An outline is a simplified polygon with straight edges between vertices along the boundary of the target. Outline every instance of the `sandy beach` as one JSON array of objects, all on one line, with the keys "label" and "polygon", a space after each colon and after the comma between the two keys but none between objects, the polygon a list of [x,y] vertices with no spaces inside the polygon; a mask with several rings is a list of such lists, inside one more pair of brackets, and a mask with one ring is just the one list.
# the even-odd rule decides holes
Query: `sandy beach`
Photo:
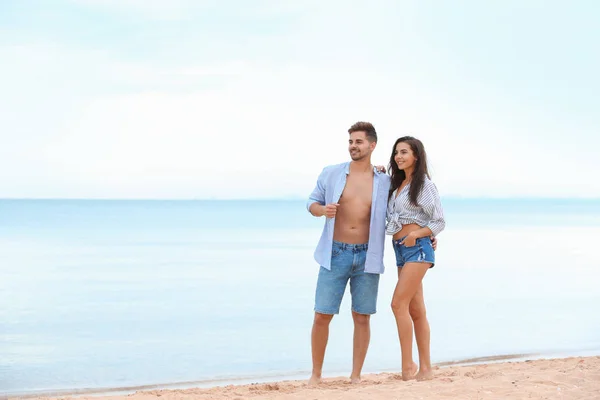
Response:
[{"label": "sandy beach", "polygon": [[198,388],[184,389],[139,391],[128,395],[106,396],[89,395],[73,397],[66,396],[56,397],[36,397],[43,400],[69,398],[107,400],[168,400],[183,399],[187,400],[296,399],[356,400],[361,399],[381,400],[386,399],[565,399],[600,399],[600,356],[594,357],[575,357],[560,359],[549,359],[494,363],[465,366],[436,367],[434,380],[420,382],[415,381],[403,382],[398,374],[390,373],[366,375],[360,384],[352,385],[344,377],[325,379],[321,385],[315,387],[307,386],[305,381],[289,381],[243,385],[233,385],[203,389]]}]

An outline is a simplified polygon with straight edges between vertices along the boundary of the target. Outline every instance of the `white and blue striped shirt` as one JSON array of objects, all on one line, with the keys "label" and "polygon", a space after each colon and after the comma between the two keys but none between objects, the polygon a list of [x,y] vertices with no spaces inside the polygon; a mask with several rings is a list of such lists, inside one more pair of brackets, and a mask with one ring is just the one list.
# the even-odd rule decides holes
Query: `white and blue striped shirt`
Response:
[{"label": "white and blue striped shirt", "polygon": [[398,189],[393,192],[388,202],[387,213],[387,217],[386,234],[393,235],[401,230],[403,225],[414,223],[422,227],[428,227],[432,232],[434,236],[440,233],[445,227],[445,222],[439,194],[435,185],[427,176],[425,176],[424,183],[417,199],[417,207],[410,200],[409,191],[410,183],[403,187],[399,194],[396,196]]}]

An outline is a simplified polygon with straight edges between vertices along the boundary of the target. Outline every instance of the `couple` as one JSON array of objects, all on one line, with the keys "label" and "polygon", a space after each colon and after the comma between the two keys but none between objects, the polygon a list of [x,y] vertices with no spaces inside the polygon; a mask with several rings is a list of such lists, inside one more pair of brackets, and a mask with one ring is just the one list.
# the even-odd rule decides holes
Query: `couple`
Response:
[{"label": "couple", "polygon": [[[440,199],[436,188],[429,178],[425,151],[421,142],[413,137],[400,137],[394,145],[389,165],[390,176],[373,167],[370,156],[377,144],[377,134],[372,124],[367,122],[358,122],[349,128],[349,150],[352,161],[323,168],[307,204],[308,212],[317,217],[326,216],[324,229],[315,251],[315,259],[320,265],[315,298],[315,314],[311,337],[313,369],[309,384],[320,383],[324,356],[329,334],[329,326],[334,314],[338,314],[344,292],[349,279],[352,302],[352,314],[354,325],[352,383],[359,383],[370,339],[370,316],[376,312],[379,279],[384,270],[383,259],[385,234],[391,235],[398,268],[398,279],[391,305],[396,320],[402,356],[402,378],[424,380],[432,377],[430,357],[430,329],[426,316],[422,285],[422,280],[427,270],[434,265],[435,236],[443,230],[445,225]],[[412,359],[413,325],[419,354],[419,367]]]}]

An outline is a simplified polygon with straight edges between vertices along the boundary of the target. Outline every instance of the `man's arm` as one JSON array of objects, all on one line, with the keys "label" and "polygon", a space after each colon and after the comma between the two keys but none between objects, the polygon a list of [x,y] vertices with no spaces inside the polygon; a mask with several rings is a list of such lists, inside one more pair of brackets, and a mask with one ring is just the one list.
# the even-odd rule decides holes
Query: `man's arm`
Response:
[{"label": "man's arm", "polygon": [[318,177],[316,185],[309,198],[307,204],[307,209],[313,216],[318,217],[325,216],[328,218],[334,218],[339,204],[325,204],[326,182],[327,172],[327,168],[324,168]]},{"label": "man's arm", "polygon": [[328,218],[334,218],[337,211],[338,203],[333,203],[325,205],[322,205],[317,202],[313,202],[309,207],[309,211],[312,215],[316,217],[320,217],[324,215]]},{"label": "man's arm", "polygon": [[323,169],[319,176],[315,187],[309,197],[308,201],[306,205],[308,211],[312,214],[316,216],[312,209],[315,204],[325,206],[325,193],[326,169]]},{"label": "man's arm", "polygon": [[313,202],[315,203],[310,204],[308,210],[312,215],[316,217],[320,217],[324,215],[325,213],[325,206],[317,202]]}]

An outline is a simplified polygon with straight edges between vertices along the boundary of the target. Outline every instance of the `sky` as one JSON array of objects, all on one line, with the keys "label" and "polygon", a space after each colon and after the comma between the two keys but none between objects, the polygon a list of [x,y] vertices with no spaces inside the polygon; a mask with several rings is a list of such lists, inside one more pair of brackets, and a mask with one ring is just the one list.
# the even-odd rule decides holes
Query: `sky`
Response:
[{"label": "sky", "polygon": [[347,129],[356,121],[371,121],[380,136],[372,163],[387,165],[395,139],[408,134],[421,138],[427,150],[432,177],[443,197],[559,197],[600,198],[600,29],[600,1],[507,0],[499,1],[357,0],[0,0],[0,198],[154,198],[158,199],[307,198],[323,166],[349,161]]}]

